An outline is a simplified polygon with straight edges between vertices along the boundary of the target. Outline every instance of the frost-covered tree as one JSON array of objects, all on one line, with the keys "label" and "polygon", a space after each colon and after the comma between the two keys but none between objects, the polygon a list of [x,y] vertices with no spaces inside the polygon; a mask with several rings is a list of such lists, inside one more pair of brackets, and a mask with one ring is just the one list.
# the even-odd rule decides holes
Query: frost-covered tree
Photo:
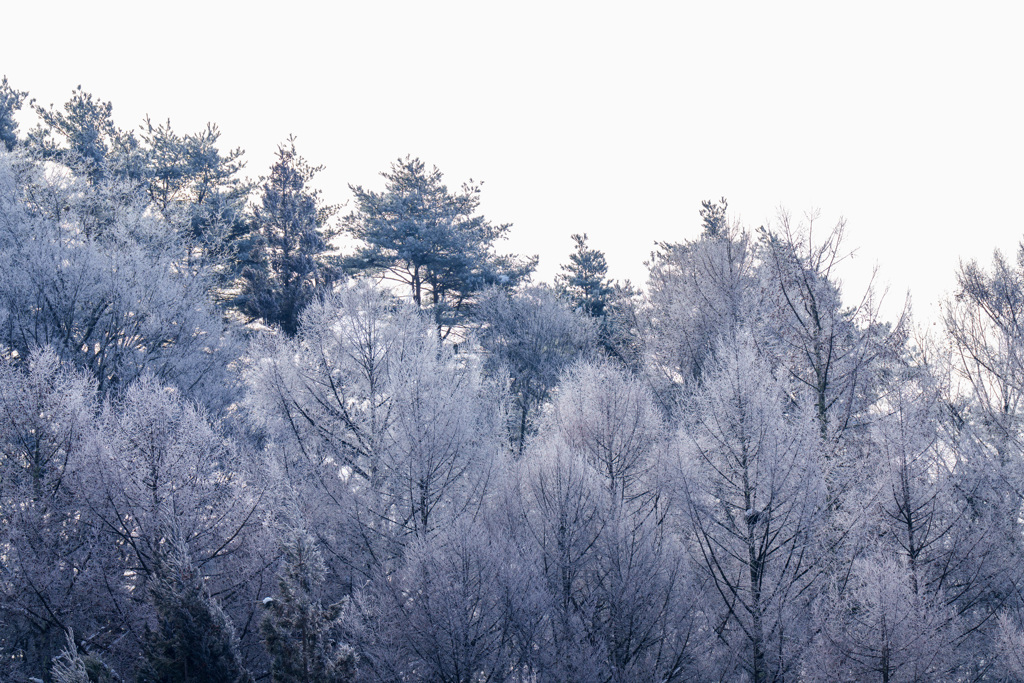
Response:
[{"label": "frost-covered tree", "polygon": [[568,449],[588,462],[607,487],[610,500],[615,503],[631,502],[651,493],[652,475],[661,465],[664,426],[650,391],[645,385],[608,361],[576,363],[563,374],[543,431],[562,440]]},{"label": "frost-covered tree", "polygon": [[[938,527],[927,535],[936,541],[925,553],[929,590],[942,590],[958,616],[956,652],[957,664],[971,676],[980,676],[997,656],[991,647],[999,638],[996,615],[1015,621],[1021,608],[1016,589],[1022,578],[1022,551],[1019,518],[1024,462],[1018,457],[1003,458],[999,451],[1000,440],[991,436],[992,421],[985,419],[965,388],[956,366],[960,360],[952,345],[945,349],[954,360],[927,365],[937,386],[933,391],[931,413],[923,419],[912,420],[911,434],[934,428],[936,441],[931,450],[924,490],[935,490],[941,495],[935,510],[922,520]],[[903,381],[898,392],[914,386]]]},{"label": "frost-covered tree", "polygon": [[314,539],[304,531],[293,529],[283,545],[283,556],[278,578],[278,593],[276,597],[263,599],[266,613],[261,624],[261,636],[272,659],[271,680],[275,683],[347,683],[355,680],[356,657],[352,648],[340,640],[340,619],[344,603],[340,602],[325,606],[321,598],[326,570],[321,554]]},{"label": "frost-covered tree", "polygon": [[500,381],[507,378],[513,406],[509,429],[513,449],[520,454],[524,451],[527,438],[534,430],[534,421],[541,406],[557,383],[561,372],[575,361],[595,353],[597,330],[593,320],[568,308],[548,287],[533,287],[511,295],[497,288],[491,289],[482,296],[476,315],[479,342],[486,354],[486,369]]},{"label": "frost-covered tree", "polygon": [[667,511],[664,483],[665,432],[660,414],[649,390],[641,381],[607,361],[575,364],[563,376],[534,448],[542,450],[562,448],[585,463],[601,493],[600,504],[601,531],[593,547],[587,583],[592,612],[581,615],[588,641],[601,643],[602,667],[612,673],[611,680],[680,680],[694,674],[693,663],[695,647],[691,576],[678,539],[664,522]]},{"label": "frost-covered tree", "polygon": [[452,326],[461,322],[477,294],[491,284],[508,289],[527,279],[536,265],[536,258],[526,259],[495,254],[495,243],[507,235],[510,224],[494,225],[478,213],[481,187],[470,180],[458,193],[449,191],[437,167],[430,169],[419,159],[407,157],[393,163],[390,171],[380,174],[387,180],[384,192],[378,192],[351,185],[357,208],[345,218],[345,232],[362,243],[347,261],[350,268],[375,274],[406,286],[414,304],[431,312],[443,336],[447,336]]},{"label": "frost-covered tree", "polygon": [[508,554],[508,547],[483,524],[461,520],[431,537],[417,540],[407,550],[405,565],[386,582],[380,582],[360,598],[366,637],[364,645],[365,661],[373,680],[403,679],[413,681],[434,681],[446,683],[496,683],[521,679],[513,634],[509,626],[522,596],[514,593],[521,586],[510,574],[517,561]]},{"label": "frost-covered tree", "polygon": [[20,674],[39,673],[57,652],[69,627],[92,634],[102,629],[109,612],[102,607],[103,556],[110,554],[99,542],[83,493],[84,474],[95,457],[95,417],[97,408],[94,383],[84,374],[60,362],[52,351],[38,351],[22,366],[0,360],[0,658],[14,667],[5,677],[21,681]]},{"label": "frost-covered tree", "polygon": [[527,456],[515,497],[508,500],[507,525],[497,538],[508,537],[513,559],[506,560],[515,571],[497,585],[510,592],[508,621],[503,623],[523,672],[541,681],[584,680],[687,680],[697,672],[693,666],[694,614],[688,575],[678,549],[656,516],[629,516],[620,508],[610,509],[600,482],[592,480],[587,465],[563,452],[548,449],[546,453]]},{"label": "frost-covered tree", "polygon": [[677,537],[664,522],[664,509],[631,509],[625,506],[610,508],[596,550],[597,560],[591,588],[595,608],[587,626],[588,639],[600,643],[603,658],[600,669],[608,680],[625,682],[642,680],[679,681],[693,680],[699,673],[699,654],[703,648],[698,615],[698,597],[692,568]]},{"label": "frost-covered tree", "polygon": [[948,499],[949,471],[944,452],[940,448],[935,394],[927,384],[923,386],[908,376],[903,376],[881,405],[886,411],[874,426],[873,442],[876,459],[878,527],[874,543],[883,542],[888,550],[905,566],[913,590],[919,592],[927,589],[930,582],[938,578],[935,572],[947,566],[945,548],[957,521],[954,516],[947,516],[956,509]]},{"label": "frost-covered tree", "polygon": [[[242,212],[251,187],[237,176],[243,166],[240,148],[223,155],[218,148],[219,130],[212,124],[200,133],[180,136],[172,130],[169,123],[154,126],[147,116],[140,136],[120,129],[114,122],[111,103],[96,99],[78,87],[61,110],[32,105],[41,123],[29,133],[24,149],[39,157],[60,163],[88,180],[93,193],[108,198],[107,202],[92,202],[86,234],[97,234],[108,226],[117,212],[116,204],[145,201],[165,219],[166,229],[174,232],[185,249],[185,258],[191,268],[209,267],[222,282],[235,275],[229,266],[241,228]],[[20,103],[17,92],[9,89],[7,105]]]},{"label": "frost-covered tree", "polygon": [[286,142],[279,146],[275,163],[259,188],[260,198],[253,211],[251,230],[247,237],[238,295],[234,304],[251,319],[278,326],[291,336],[296,333],[302,309],[336,279],[336,269],[330,255],[332,249],[330,241],[334,234],[330,221],[338,207],[323,204],[319,191],[309,185],[323,166],[310,166],[296,151],[294,137]]},{"label": "frost-covered tree", "polygon": [[95,463],[90,499],[108,543],[119,552],[120,578],[111,585],[111,599],[124,601],[121,607],[131,629],[137,616],[133,607],[156,576],[169,541],[181,546],[198,576],[209,581],[212,591],[251,601],[241,608],[255,610],[256,597],[247,581],[260,572],[259,559],[250,545],[258,534],[263,493],[244,449],[225,437],[212,425],[204,411],[182,397],[178,391],[146,377],[130,386],[120,400],[107,402],[102,413],[103,449]]},{"label": "frost-covered tree", "polygon": [[506,540],[517,560],[513,593],[520,597],[508,627],[525,673],[539,681],[588,680],[686,680],[696,674],[693,664],[695,632],[690,573],[678,541],[665,522],[659,462],[663,440],[660,416],[640,383],[608,363],[578,364],[566,373],[535,437],[492,503],[501,510],[493,533]]},{"label": "frost-covered tree", "polygon": [[607,494],[594,472],[583,461],[556,442],[525,460],[521,468],[517,505],[522,512],[516,518],[524,555],[532,560],[533,572],[543,591],[537,604],[542,616],[536,620],[542,624],[529,653],[532,668],[544,674],[542,680],[598,680],[605,656],[601,644],[590,641],[587,630],[596,607],[592,584],[597,558],[596,549],[606,522],[603,513]]},{"label": "frost-covered tree", "polygon": [[659,243],[648,264],[649,272],[645,308],[641,313],[641,349],[643,369],[663,409],[668,415],[681,411],[686,396],[699,386],[720,338],[733,335],[738,327],[750,321],[758,307],[759,289],[756,285],[755,264],[748,233],[736,225],[713,236],[707,235],[696,242],[676,243]]},{"label": "frost-covered tree", "polygon": [[103,394],[121,389],[146,371],[183,389],[217,409],[229,400],[231,381],[226,368],[233,356],[231,336],[208,298],[206,280],[180,270],[181,249],[167,237],[166,226],[136,201],[109,204],[114,212],[102,235],[90,234],[91,202],[100,192],[73,174],[16,156],[0,154],[0,343],[19,358],[26,360],[34,349],[50,346],[62,359],[91,372]]},{"label": "frost-covered tree", "polygon": [[62,488],[72,486],[63,481],[82,447],[90,440],[95,412],[95,386],[88,376],[61,362],[51,348],[35,351],[29,358],[27,366],[21,368],[9,361],[0,362],[0,415],[3,421],[0,425],[4,446],[2,454],[5,472],[5,486],[23,486],[28,499],[40,500],[60,494]]},{"label": "frost-covered tree", "polygon": [[809,214],[807,226],[793,224],[788,214],[781,213],[777,232],[763,229],[758,247],[759,256],[763,264],[760,270],[766,292],[762,350],[778,365],[785,368],[814,408],[821,434],[829,443],[838,444],[846,431],[864,426],[870,419],[867,412],[881,390],[880,377],[889,361],[900,358],[906,338],[906,313],[893,325],[881,322],[874,290],[870,286],[854,306],[844,305],[836,275],[837,266],[849,255],[844,249],[845,222],[841,220],[819,241],[812,240],[817,213]]},{"label": "frost-covered tree", "polygon": [[[974,532],[955,546],[963,554],[962,570],[974,567],[983,581],[970,581],[971,571],[962,571],[959,581],[984,590],[966,592],[972,599],[961,602],[961,610],[970,607],[974,617],[1000,609],[1005,603],[1014,613],[1006,619],[1019,621],[1021,604],[1014,596],[1023,549],[1019,523],[1024,497],[1024,443],[1021,418],[1024,401],[1024,245],[1014,265],[997,251],[988,270],[973,261],[961,265],[957,277],[957,291],[945,305],[945,328],[949,352],[950,381],[945,399],[948,417],[948,442],[955,457],[952,483],[960,518]],[[979,549],[964,554],[970,538]],[[975,564],[980,557],[988,561]]]},{"label": "frost-covered tree", "polygon": [[952,348],[953,365],[958,381],[953,390],[968,397],[969,403],[965,410],[958,410],[960,419],[984,426],[985,440],[995,451],[999,459],[1004,462],[1019,458],[1022,451],[1021,418],[1024,401],[1024,243],[1013,266],[999,251],[995,252],[991,269],[987,271],[975,261],[961,264],[957,277],[957,291],[945,305],[945,329]]},{"label": "frost-covered tree", "polygon": [[51,676],[56,683],[90,683],[89,675],[84,662],[79,652],[73,637],[73,632],[69,630],[67,637],[67,646],[54,660],[50,670]]},{"label": "frost-covered tree", "polygon": [[850,535],[864,534],[843,548],[844,555],[857,557],[852,575],[845,567],[834,573],[828,598],[819,606],[818,653],[833,662],[826,670],[844,671],[847,678],[889,680],[954,680],[970,671],[983,671],[999,598],[995,598],[1010,579],[1000,552],[992,553],[1000,535],[987,518],[968,511],[957,489],[969,482],[955,471],[956,451],[943,437],[941,407],[936,386],[926,367],[893,369],[898,375],[879,405],[877,418],[871,429],[870,458],[861,499],[848,498],[844,515],[860,517],[864,524],[850,526]]},{"label": "frost-covered tree", "polygon": [[501,436],[491,389],[482,382],[475,361],[439,342],[433,323],[411,304],[398,301],[386,292],[358,285],[335,293],[308,307],[296,338],[268,335],[254,344],[247,379],[249,390],[246,402],[251,420],[274,442],[285,473],[301,493],[299,503],[328,555],[353,572],[371,575],[397,556],[409,538],[428,535],[477,506]]},{"label": "frost-covered tree", "polygon": [[806,681],[862,681],[897,682],[954,681],[963,680],[956,672],[957,619],[954,612],[945,602],[941,594],[926,594],[915,589],[913,572],[896,558],[875,555],[856,560],[839,598],[833,598],[829,618],[822,620],[821,640],[829,644],[824,652],[812,652],[799,675]]},{"label": "frost-covered tree", "polygon": [[255,424],[286,449],[285,468],[300,468],[292,478],[329,476],[324,485],[339,484],[334,474],[315,474],[322,468],[343,468],[363,481],[376,482],[383,448],[394,418],[388,384],[391,369],[414,347],[423,344],[424,329],[415,311],[396,302],[387,292],[363,286],[342,289],[307,307],[295,340],[272,334],[255,340],[246,374],[248,414]]},{"label": "frost-covered tree", "polygon": [[609,356],[616,359],[633,372],[641,374],[643,366],[645,317],[643,293],[627,280],[623,282],[615,282],[605,310],[605,318],[602,322],[600,332],[601,343],[604,350]]},{"label": "frost-covered tree", "polygon": [[[802,649],[809,637],[809,603],[813,596],[812,585],[821,567],[816,567],[819,524],[824,520],[825,496],[820,448],[813,425],[805,412],[790,409],[787,391],[757,352],[750,334],[742,330],[734,339],[722,344],[692,407],[691,418],[680,435],[682,459],[682,502],[698,565],[710,580],[709,624],[721,643],[721,675],[728,677],[744,673],[757,683],[780,680],[798,670]],[[725,673],[734,665],[739,671]]]},{"label": "frost-covered tree", "polygon": [[480,503],[495,457],[503,451],[502,426],[492,401],[493,392],[483,383],[477,363],[460,359],[449,346],[440,344],[431,338],[429,344],[393,367],[389,383],[394,419],[381,463],[382,493],[386,496],[387,516],[401,533],[424,536],[450,523]]},{"label": "frost-covered tree", "polygon": [[1002,675],[1005,680],[1019,680],[1024,679],[1024,630],[1015,618],[1005,614],[1000,616],[998,622],[995,649],[994,668],[997,675]]}]

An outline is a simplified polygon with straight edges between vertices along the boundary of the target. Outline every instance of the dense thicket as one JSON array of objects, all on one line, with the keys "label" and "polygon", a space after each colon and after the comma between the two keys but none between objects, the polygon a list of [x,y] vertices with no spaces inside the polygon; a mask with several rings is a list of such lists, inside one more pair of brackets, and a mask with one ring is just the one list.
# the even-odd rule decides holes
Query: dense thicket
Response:
[{"label": "dense thicket", "polygon": [[[477,216],[479,185],[450,193],[437,170],[409,157],[392,165],[382,193],[357,186],[355,210],[338,226],[312,186],[314,173],[289,140],[258,184],[242,178],[242,150],[220,152],[216,126],[185,136],[147,120],[136,135],[114,125],[111,106],[78,89],[61,109],[33,107],[40,123],[23,134],[16,121],[27,94],[0,83],[0,678],[6,681],[449,681],[455,683],[577,681],[1015,681],[1024,676],[1024,526],[1024,256],[963,265],[939,335],[916,339],[909,315],[884,322],[872,290],[848,297],[837,280],[845,226],[823,231],[787,217],[754,231],[729,221],[725,199],[694,211],[697,239],[655,244],[643,290],[609,280],[604,255],[581,233],[554,287],[528,282],[533,260],[496,254],[496,242],[510,229]],[[340,228],[361,243],[340,254],[330,240]]]}]

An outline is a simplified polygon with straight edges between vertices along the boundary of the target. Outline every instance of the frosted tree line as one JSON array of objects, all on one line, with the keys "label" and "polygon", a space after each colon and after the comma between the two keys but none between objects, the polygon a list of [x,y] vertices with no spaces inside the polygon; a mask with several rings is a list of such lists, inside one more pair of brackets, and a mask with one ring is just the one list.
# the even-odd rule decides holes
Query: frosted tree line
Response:
[{"label": "frosted tree line", "polygon": [[[479,215],[480,185],[448,189],[440,172],[413,158],[398,159],[376,185],[354,185],[351,207],[327,206],[315,186],[316,171],[287,139],[265,177],[248,180],[241,150],[221,150],[216,126],[188,135],[148,120],[135,132],[116,127],[110,105],[78,89],[60,109],[39,107],[3,79],[0,99],[0,680],[17,682],[420,681],[463,683],[738,681],[1015,681],[1024,679],[1024,432],[1024,257],[963,264],[936,335],[917,334],[908,310],[895,322],[881,319],[877,292],[843,292],[836,267],[848,255],[842,223],[824,231],[813,215],[751,229],[728,220],[725,199],[699,207],[700,237],[655,245],[642,288],[609,280],[604,256],[581,233],[553,286],[532,282],[536,259],[502,255],[495,248],[510,228]],[[17,121],[28,106],[39,124],[24,132]],[[335,251],[341,233],[356,246]]]}]

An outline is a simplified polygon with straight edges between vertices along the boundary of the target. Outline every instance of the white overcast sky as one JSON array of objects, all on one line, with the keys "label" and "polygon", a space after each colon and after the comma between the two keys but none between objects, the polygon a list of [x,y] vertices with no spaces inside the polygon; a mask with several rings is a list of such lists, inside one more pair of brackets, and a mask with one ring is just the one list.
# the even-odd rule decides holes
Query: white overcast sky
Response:
[{"label": "white overcast sky", "polygon": [[891,288],[889,312],[911,289],[918,318],[932,318],[938,298],[952,287],[959,258],[989,260],[994,247],[1013,253],[1024,231],[1020,202],[1024,181],[1024,23],[1017,3],[871,2],[742,3],[396,2],[391,1],[254,3],[189,2],[11,2],[3,8],[0,73],[43,104],[62,104],[77,84],[112,104],[120,127],[136,127],[146,114],[189,133],[215,121],[226,145],[244,147],[251,177],[267,171],[277,144],[293,133],[305,158],[326,167],[318,181],[328,201],[346,201],[349,183],[382,189],[379,172],[407,153],[441,168],[451,188],[470,178],[484,181],[483,211],[492,221],[514,223],[505,251],[541,255],[539,278],[549,280],[572,251],[571,233],[588,232],[592,245],[606,251],[612,276],[644,283],[644,262],[656,241],[682,241],[698,235],[700,200],[727,196],[731,215],[752,228],[774,219],[780,206],[797,216],[818,207],[823,228],[845,216],[849,247],[859,251],[842,273],[848,300],[863,288],[874,265]]}]

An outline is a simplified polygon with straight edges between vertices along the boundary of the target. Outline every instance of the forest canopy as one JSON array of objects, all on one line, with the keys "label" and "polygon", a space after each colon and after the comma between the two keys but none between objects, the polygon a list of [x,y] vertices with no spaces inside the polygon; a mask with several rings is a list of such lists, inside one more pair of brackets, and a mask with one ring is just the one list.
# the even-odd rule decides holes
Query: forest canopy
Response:
[{"label": "forest canopy", "polygon": [[[3,78],[0,95],[0,679],[6,681],[449,681],[453,683],[571,681],[1007,681],[1024,679],[1024,322],[1024,253],[962,264],[936,334],[917,332],[908,307],[896,321],[881,318],[877,291],[844,292],[836,268],[849,253],[844,222],[823,230],[814,214],[752,228],[731,218],[725,198],[692,209],[691,239],[654,244],[644,284],[610,279],[605,256],[577,226],[566,226],[566,262],[552,284],[533,281],[536,258],[500,253],[511,226],[480,215],[480,184],[449,189],[440,170],[410,155],[384,169],[382,190],[354,183],[349,211],[326,203],[295,138],[284,140],[266,176],[245,178],[244,151],[222,149],[217,125],[189,134],[146,120],[135,131],[118,128],[111,105],[78,88],[62,107],[40,107]],[[38,122],[27,131],[17,125],[27,106]]]}]

